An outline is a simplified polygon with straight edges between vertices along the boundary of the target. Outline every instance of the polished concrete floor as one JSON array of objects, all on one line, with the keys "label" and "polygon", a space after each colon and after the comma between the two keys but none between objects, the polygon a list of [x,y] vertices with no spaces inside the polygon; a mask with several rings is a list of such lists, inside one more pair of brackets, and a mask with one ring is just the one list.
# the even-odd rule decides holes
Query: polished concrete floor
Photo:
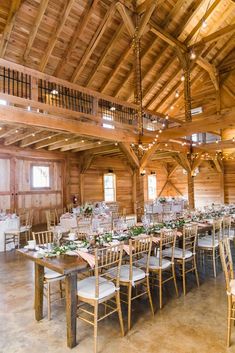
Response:
[{"label": "polished concrete floor", "polygon": [[[98,331],[99,336],[98,345],[100,353],[205,353],[212,353],[235,352],[235,326],[232,333],[232,347],[226,350],[226,313],[227,307],[224,278],[221,271],[215,280],[210,273],[205,274],[201,271],[200,275],[201,283],[200,288],[197,287],[193,276],[189,276],[188,285],[188,294],[184,297],[181,293],[180,298],[176,298],[172,287],[168,287],[164,293],[164,308],[160,311],[157,305],[157,294],[153,292],[153,299],[156,310],[155,318],[151,316],[148,303],[145,299],[137,300],[133,306],[133,328],[125,337],[121,338],[117,316],[115,315],[101,322]],[[33,263],[22,258],[11,251],[5,255],[0,253],[0,353],[63,353],[71,351],[66,345],[66,327],[64,307],[63,303],[54,303],[52,310],[52,320],[48,321],[46,317],[40,322],[34,321],[33,298]],[[78,320],[78,344],[71,352],[86,353],[93,353],[93,328],[85,323]],[[126,312],[124,308],[124,318],[126,324]],[[179,280],[179,288],[181,284]]]}]

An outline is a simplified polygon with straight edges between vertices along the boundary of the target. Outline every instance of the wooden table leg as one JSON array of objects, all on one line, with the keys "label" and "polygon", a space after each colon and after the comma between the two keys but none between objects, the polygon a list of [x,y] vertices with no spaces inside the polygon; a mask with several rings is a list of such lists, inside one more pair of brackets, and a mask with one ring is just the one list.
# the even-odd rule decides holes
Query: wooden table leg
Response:
[{"label": "wooden table leg", "polygon": [[43,292],[44,282],[43,284],[44,276],[44,267],[36,263],[35,264],[35,300],[34,304],[35,308],[35,317],[37,321],[40,321],[43,317]]},{"label": "wooden table leg", "polygon": [[77,343],[76,340],[76,336],[77,308],[77,273],[72,273],[68,275],[67,275],[65,279],[66,304],[66,309],[67,331],[67,345],[70,349],[71,348],[75,347]]}]

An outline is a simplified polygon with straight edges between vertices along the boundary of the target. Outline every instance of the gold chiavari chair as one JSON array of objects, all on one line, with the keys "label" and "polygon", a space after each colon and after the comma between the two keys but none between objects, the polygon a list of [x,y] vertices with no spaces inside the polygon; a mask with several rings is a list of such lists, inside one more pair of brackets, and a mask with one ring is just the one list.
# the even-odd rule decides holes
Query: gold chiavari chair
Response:
[{"label": "gold chiavari chair", "polygon": [[56,211],[51,209],[45,211],[46,215],[47,229],[49,231],[53,231],[55,227],[57,224],[57,218]]},{"label": "gold chiavari chair", "polygon": [[72,213],[74,206],[74,204],[72,203],[70,203],[66,205],[67,212]]},{"label": "gold chiavari chair", "polygon": [[[95,259],[94,276],[91,276],[77,282],[78,315],[78,318],[94,326],[94,352],[97,353],[97,340],[98,322],[116,312],[118,313],[121,331],[121,332],[124,337],[124,330],[120,299],[120,290],[119,286],[120,276],[120,270],[122,259],[123,244],[119,244],[107,248],[99,249],[95,249]],[[104,305],[105,312],[103,316],[99,316],[99,305]],[[114,267],[115,271],[115,276],[110,276],[109,270]]]},{"label": "gold chiavari chair", "polygon": [[150,218],[152,223],[155,225],[155,224],[162,223],[163,221],[163,214],[161,213],[154,213],[156,214],[151,214],[151,218]]},{"label": "gold chiavari chair", "polygon": [[207,258],[210,259],[212,258],[213,268],[214,277],[216,277],[216,264],[217,260],[219,257],[219,242],[222,236],[222,219],[217,219],[213,221],[212,231],[211,235],[209,235],[199,238],[198,241],[197,247],[199,251],[202,255],[204,260],[205,253],[206,255],[207,253]]},{"label": "gold chiavari chair", "polygon": [[199,286],[199,281],[197,268],[196,257],[196,250],[198,230],[198,224],[188,224],[183,227],[183,232],[182,241],[183,243],[181,248],[176,247],[174,254],[175,264],[179,266],[183,282],[183,292],[186,296],[186,277],[187,273],[194,272],[196,278],[197,286]]},{"label": "gold chiavari chair", "polygon": [[137,218],[135,214],[131,215],[127,215],[126,218],[126,222],[127,228],[130,228],[135,226],[137,222]]},{"label": "gold chiavari chair", "polygon": [[225,216],[223,217],[222,226],[223,229],[222,234],[223,238],[225,237],[230,239],[230,240],[234,241],[234,245],[235,243],[235,237],[234,230],[231,229],[231,216]]},{"label": "gold chiavari chair", "polygon": [[55,214],[56,224],[59,224],[60,222],[60,217],[64,214],[66,213],[66,208],[56,208],[55,210]]},{"label": "gold chiavari chair", "polygon": [[[45,268],[44,279],[44,294],[47,298],[48,320],[51,320],[51,303],[59,300],[64,297],[63,296],[62,280],[64,280],[65,276],[59,273],[48,268]],[[53,232],[51,231],[45,231],[41,232],[32,232],[33,240],[35,240],[37,245],[42,245],[47,246],[47,244],[49,244],[53,243]],[[60,283],[59,284],[59,290],[54,292],[52,292],[52,288],[51,287],[52,283],[56,282]],[[56,294],[60,294],[60,298],[52,299]]]},{"label": "gold chiavari chair", "polygon": [[79,215],[77,218],[77,231],[81,233],[85,233],[87,234],[91,232],[92,224],[92,216],[89,216],[81,218]]},{"label": "gold chiavari chair", "polygon": [[[178,291],[175,272],[174,255],[175,246],[177,234],[177,230],[168,229],[166,230],[161,230],[160,237],[159,246],[157,250],[157,256],[150,256],[149,263],[149,271],[150,273],[151,285],[159,287],[159,300],[160,310],[162,307],[162,288],[164,284],[171,280],[173,280],[175,288],[176,294],[178,297]],[[167,252],[166,255],[163,253],[170,249],[171,255],[170,260]]]},{"label": "gold chiavari chair", "polygon": [[223,271],[225,276],[226,286],[227,298],[228,306],[227,323],[228,321],[227,328],[227,347],[229,347],[231,343],[231,322],[234,321],[235,323],[235,283],[233,271],[233,265],[230,246],[230,242],[228,238],[224,238],[220,243],[219,245],[220,249],[220,255]]},{"label": "gold chiavari chair", "polygon": [[24,235],[27,241],[28,237],[29,229],[28,230],[29,218],[29,212],[27,212],[25,213],[20,215],[19,218],[19,227],[18,229],[14,229],[8,230],[5,232],[4,233],[4,251],[6,252],[7,245],[11,243],[13,243],[15,247],[19,248],[20,246],[21,241],[21,237]]},{"label": "gold chiavari chair", "polygon": [[[152,236],[144,236],[142,237],[138,237],[138,239],[132,240],[130,238],[128,247],[129,259],[129,264],[122,264],[120,271],[120,285],[125,288],[127,288],[127,292],[120,292],[123,296],[122,301],[123,302],[128,305],[128,331],[131,327],[131,315],[132,301],[138,298],[147,294],[149,300],[151,311],[154,316],[154,312],[150,290],[149,275],[149,260],[151,251],[152,243]],[[115,271],[110,271],[110,275],[115,276]],[[136,292],[134,296],[133,288],[134,288]],[[137,288],[141,289],[137,292]],[[145,284],[146,290],[144,287]]]}]

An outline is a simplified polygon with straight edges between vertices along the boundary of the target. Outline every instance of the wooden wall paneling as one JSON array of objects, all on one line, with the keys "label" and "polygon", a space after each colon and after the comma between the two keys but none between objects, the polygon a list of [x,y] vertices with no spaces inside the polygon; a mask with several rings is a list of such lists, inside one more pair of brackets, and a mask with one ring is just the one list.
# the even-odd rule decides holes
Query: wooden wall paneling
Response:
[{"label": "wooden wall paneling", "polygon": [[0,161],[0,169],[1,173],[0,184],[0,209],[9,209],[13,207],[14,205],[14,196],[12,195],[13,191],[11,185],[12,187],[11,177],[10,179],[9,175],[12,175],[11,167],[12,167],[11,159],[9,158],[1,158]]}]

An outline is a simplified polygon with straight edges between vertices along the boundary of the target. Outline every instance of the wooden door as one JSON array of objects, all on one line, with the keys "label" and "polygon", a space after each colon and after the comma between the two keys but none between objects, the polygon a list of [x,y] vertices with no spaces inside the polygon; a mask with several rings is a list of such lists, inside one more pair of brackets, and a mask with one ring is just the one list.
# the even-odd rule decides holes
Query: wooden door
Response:
[{"label": "wooden door", "polygon": [[2,157],[1,155],[0,160],[0,210],[10,210],[8,209],[14,210],[15,208],[15,200],[14,179],[14,159],[9,157]]}]

